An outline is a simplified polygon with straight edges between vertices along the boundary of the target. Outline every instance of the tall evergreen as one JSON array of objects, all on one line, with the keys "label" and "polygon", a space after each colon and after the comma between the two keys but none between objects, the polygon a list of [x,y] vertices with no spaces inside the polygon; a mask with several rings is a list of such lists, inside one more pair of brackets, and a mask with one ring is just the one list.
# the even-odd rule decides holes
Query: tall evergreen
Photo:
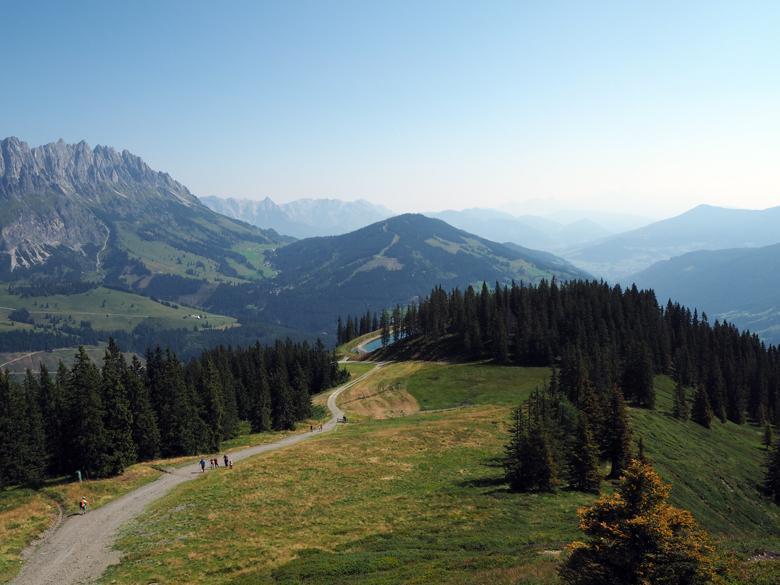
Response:
[{"label": "tall evergreen", "polygon": [[106,413],[100,393],[101,380],[99,371],[86,352],[82,345],[78,350],[68,376],[68,394],[70,398],[69,410],[70,438],[71,442],[68,446],[69,460],[73,472],[79,470],[89,478],[108,476],[114,470],[111,458],[111,449],[104,423]]},{"label": "tall evergreen", "polygon": [[48,459],[47,444],[42,413],[40,407],[40,389],[38,381],[29,368],[26,372],[22,390],[22,443],[23,449],[17,453],[17,457],[23,470],[23,482],[30,484],[39,484],[44,479],[48,465]]},{"label": "tall evergreen", "polygon": [[575,490],[595,493],[599,492],[601,480],[599,462],[599,448],[592,435],[586,414],[579,414],[576,433],[568,451],[568,464],[569,486]]},{"label": "tall evergreen", "polygon": [[143,365],[137,357],[133,356],[130,366],[125,369],[123,382],[125,387],[133,416],[132,434],[136,449],[138,459],[142,461],[158,458],[160,451],[160,434],[155,413],[151,404],[148,387],[145,383],[145,373]]},{"label": "tall evergreen", "polygon": [[713,416],[713,412],[709,400],[708,392],[704,386],[700,384],[697,389],[694,400],[693,406],[691,412],[691,419],[704,427],[709,429],[711,426]]},{"label": "tall evergreen", "polygon": [[215,451],[219,450],[223,432],[224,405],[221,386],[220,388],[218,373],[212,362],[208,360],[204,369],[201,390],[201,394],[203,405],[203,419],[206,423],[207,439],[206,448],[211,451]]},{"label": "tall evergreen", "polygon": [[764,426],[763,437],[763,443],[766,449],[770,449],[774,441],[774,436],[772,427],[769,422],[765,422]]},{"label": "tall evergreen", "polygon": [[51,475],[63,471],[62,464],[65,457],[64,449],[65,439],[63,428],[65,413],[65,398],[63,392],[63,385],[53,379],[45,365],[41,361],[38,379],[39,391],[39,401],[42,419],[45,426],[46,444],[46,450],[48,462],[48,470]]},{"label": "tall evergreen", "polygon": [[309,393],[309,385],[306,373],[305,373],[300,362],[296,367],[293,377],[292,387],[295,417],[298,420],[302,420],[311,416],[312,408],[311,397]]},{"label": "tall evergreen", "polygon": [[679,420],[686,421],[689,417],[689,410],[686,396],[686,392],[682,382],[678,380],[675,386],[673,401],[673,408],[672,412],[673,416]]},{"label": "tall evergreen", "polygon": [[617,386],[613,386],[609,396],[610,413],[605,452],[611,463],[610,478],[618,478],[627,467],[632,455],[631,440],[631,433],[626,405],[622,392]]},{"label": "tall evergreen", "polygon": [[780,505],[780,439],[774,448],[769,450],[767,454],[767,467],[764,484],[766,494],[774,501],[774,503]]},{"label": "tall evergreen", "polygon": [[127,366],[124,357],[113,338],[110,338],[105,352],[101,378],[101,395],[105,411],[104,423],[107,441],[109,446],[109,474],[114,475],[122,472],[124,468],[136,461],[137,455],[135,442],[133,436],[133,417],[125,383]]},{"label": "tall evergreen", "polygon": [[651,409],[655,407],[655,391],[653,383],[654,372],[649,347],[645,344],[634,344],[625,366],[622,381],[622,387],[625,393],[639,406]]},{"label": "tall evergreen", "polygon": [[281,362],[275,369],[271,377],[271,386],[273,390],[272,412],[273,418],[273,428],[276,430],[290,430],[294,429],[295,423],[295,406],[286,368]]}]

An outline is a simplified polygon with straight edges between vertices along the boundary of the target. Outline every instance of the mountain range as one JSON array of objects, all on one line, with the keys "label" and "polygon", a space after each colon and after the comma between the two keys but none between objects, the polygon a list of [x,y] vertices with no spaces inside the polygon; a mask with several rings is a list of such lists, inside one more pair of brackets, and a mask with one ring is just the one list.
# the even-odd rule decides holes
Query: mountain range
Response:
[{"label": "mountain range", "polygon": [[0,279],[60,284],[79,281],[109,282],[143,291],[168,275],[208,282],[249,280],[258,277],[258,270],[247,257],[246,248],[254,246],[277,246],[288,240],[271,231],[266,231],[216,213],[205,206],[184,186],[165,173],[153,170],[137,155],[103,146],[90,147],[84,142],[69,145],[61,141],[33,148],[15,138],[6,138],[0,144]]},{"label": "mountain range", "polygon": [[[536,282],[542,278],[586,278],[587,274],[552,254],[499,244],[455,228],[439,220],[408,214],[379,221],[342,235],[298,240],[218,213],[201,203],[186,187],[167,174],[152,169],[138,156],[109,147],[59,142],[33,148],[13,137],[0,141],[0,280],[13,285],[7,292],[23,298],[57,294],[76,294],[103,284],[168,301],[201,307],[240,318],[243,323],[269,323],[310,333],[326,331],[335,326],[335,315],[369,308],[378,311],[398,303],[406,303],[438,284],[448,287],[497,281]],[[278,206],[268,200],[258,203],[270,216],[282,209],[286,218],[302,225],[348,229],[350,222],[363,222],[365,217],[390,213],[364,202],[304,201]]]},{"label": "mountain range", "polygon": [[253,200],[208,196],[200,199],[204,204],[213,210],[226,216],[241,220],[258,227],[275,230],[277,232],[297,238],[302,238],[343,234],[394,215],[390,210],[361,199],[354,201],[344,201],[336,199],[299,199],[286,203],[278,204],[268,197],[262,200]]},{"label": "mountain range", "polygon": [[580,267],[596,275],[613,280],[630,280],[630,276],[647,268],[656,262],[685,254],[692,251],[765,246],[780,242],[780,207],[758,210],[731,209],[706,205],[700,205],[680,215],[601,240],[566,253],[565,257]]}]

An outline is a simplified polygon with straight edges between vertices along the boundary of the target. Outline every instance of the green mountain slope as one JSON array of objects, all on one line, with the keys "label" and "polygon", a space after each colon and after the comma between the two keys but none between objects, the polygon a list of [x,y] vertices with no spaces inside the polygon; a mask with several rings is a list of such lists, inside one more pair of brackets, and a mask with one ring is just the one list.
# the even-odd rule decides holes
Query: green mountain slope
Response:
[{"label": "green mountain slope", "polygon": [[747,248],[694,252],[657,263],[630,278],[641,287],[654,289],[661,300],[671,298],[686,305],[706,311],[711,318],[723,318],[759,334],[769,343],[780,343],[780,244],[758,248]]},{"label": "green mountain slope", "polygon": [[561,280],[587,278],[587,274],[556,256],[519,247],[508,247],[457,229],[442,221],[415,214],[406,214],[376,223],[345,235],[301,240],[278,249],[267,257],[278,274],[267,290],[262,311],[295,326],[310,330],[334,326],[336,315],[367,310],[380,310],[398,303],[406,303],[427,292],[437,284],[446,288],[474,284],[515,281],[534,282],[555,277]]}]

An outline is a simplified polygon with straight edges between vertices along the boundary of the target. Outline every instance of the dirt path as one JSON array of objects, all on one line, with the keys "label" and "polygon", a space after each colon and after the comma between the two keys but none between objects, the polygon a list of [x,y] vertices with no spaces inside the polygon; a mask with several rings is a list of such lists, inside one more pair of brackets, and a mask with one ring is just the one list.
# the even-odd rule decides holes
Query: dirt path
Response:
[{"label": "dirt path", "polygon": [[[12,583],[16,585],[72,585],[92,582],[98,579],[109,565],[119,563],[121,554],[113,548],[119,529],[123,524],[140,515],[149,504],[165,495],[176,486],[204,475],[196,462],[179,468],[172,468],[157,480],[125,495],[83,516],[74,516],[67,519],[41,543],[26,554],[27,560],[20,574]],[[322,434],[316,431],[289,436],[276,442],[248,448],[231,453],[233,461],[238,462],[248,457],[291,446]],[[338,395],[353,385],[358,383],[378,368],[374,369],[334,390],[329,396],[326,403],[333,417],[323,425],[323,432],[331,431],[337,427],[337,419],[345,413],[335,404]]]}]

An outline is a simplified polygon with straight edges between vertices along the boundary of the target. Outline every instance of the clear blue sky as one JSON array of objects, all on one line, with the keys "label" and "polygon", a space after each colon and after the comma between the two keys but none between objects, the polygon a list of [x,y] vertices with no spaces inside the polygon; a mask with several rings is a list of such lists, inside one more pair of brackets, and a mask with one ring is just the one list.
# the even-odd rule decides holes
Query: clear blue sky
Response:
[{"label": "clear blue sky", "polygon": [[701,202],[747,207],[780,205],[780,2],[631,2],[357,2],[38,1],[0,0],[0,44],[3,56],[0,101],[0,136],[16,135],[34,145],[59,139],[125,147],[188,185],[196,193],[286,200],[305,196],[362,197],[399,211],[496,205],[533,198],[556,198],[571,206],[659,213],[677,211]]}]

